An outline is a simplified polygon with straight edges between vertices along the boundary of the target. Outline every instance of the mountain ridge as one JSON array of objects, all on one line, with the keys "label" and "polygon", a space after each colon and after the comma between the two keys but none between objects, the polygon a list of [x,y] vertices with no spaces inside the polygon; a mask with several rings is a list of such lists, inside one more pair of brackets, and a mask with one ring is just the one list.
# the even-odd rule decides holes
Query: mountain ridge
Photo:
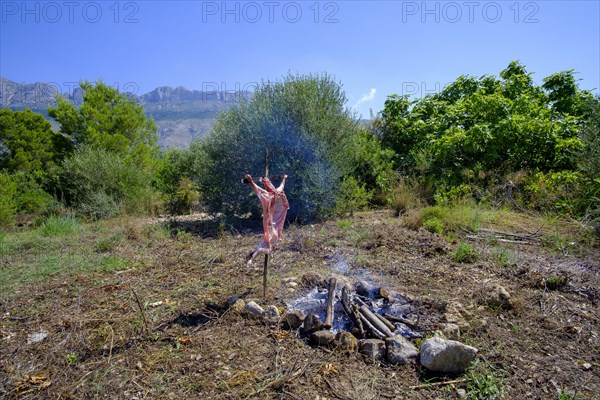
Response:
[{"label": "mountain ridge", "polygon": [[[160,148],[167,148],[171,147],[182,148],[188,147],[192,141],[208,134],[214,123],[218,112],[226,110],[236,106],[242,97],[247,98],[251,97],[251,92],[206,91],[190,90],[182,86],[173,87],[169,86],[160,86],[149,92],[139,95],[129,92],[124,93],[138,101],[148,116],[153,118],[158,128]],[[58,123],[48,116],[48,107],[56,105],[55,97],[59,94],[64,98],[71,100],[77,105],[81,104],[83,97],[83,90],[76,84],[70,92],[61,92],[60,85],[45,82],[25,83],[19,83],[0,76],[0,108],[8,108],[14,111],[30,108],[32,111],[41,113],[52,123],[54,128],[58,129]]]}]

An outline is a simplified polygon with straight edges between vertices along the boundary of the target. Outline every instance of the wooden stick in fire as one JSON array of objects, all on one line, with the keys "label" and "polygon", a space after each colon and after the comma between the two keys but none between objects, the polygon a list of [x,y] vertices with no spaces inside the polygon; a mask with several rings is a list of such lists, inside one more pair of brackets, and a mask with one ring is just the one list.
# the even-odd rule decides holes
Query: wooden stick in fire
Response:
[{"label": "wooden stick in fire", "polygon": [[334,309],[333,307],[336,289],[337,283],[336,278],[331,277],[329,281],[328,296],[326,310],[326,316],[324,324],[324,329],[329,329],[333,326]]}]

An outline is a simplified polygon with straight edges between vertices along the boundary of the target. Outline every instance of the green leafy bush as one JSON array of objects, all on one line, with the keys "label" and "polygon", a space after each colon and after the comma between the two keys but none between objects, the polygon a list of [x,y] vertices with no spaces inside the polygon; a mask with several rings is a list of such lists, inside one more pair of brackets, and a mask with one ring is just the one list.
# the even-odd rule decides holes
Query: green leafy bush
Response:
[{"label": "green leafy bush", "polygon": [[198,184],[199,178],[202,174],[203,163],[206,161],[199,142],[193,142],[189,149],[169,149],[162,152],[156,177],[155,184],[156,188],[162,193],[165,198],[165,205],[168,212],[175,214],[189,213],[193,209],[199,208],[200,194]]},{"label": "green leafy bush", "polygon": [[576,171],[561,171],[545,173],[539,172],[530,175],[525,179],[524,192],[525,201],[527,205],[533,208],[544,211],[556,211],[566,215],[577,215],[581,197],[587,183],[582,174]]},{"label": "green leafy bush", "polygon": [[7,226],[14,223],[18,214],[34,213],[43,214],[47,212],[51,209],[55,202],[51,195],[44,191],[32,175],[21,172],[11,174],[4,172],[0,172],[0,226]]},{"label": "green leafy bush", "polygon": [[154,212],[158,204],[158,197],[151,184],[153,178],[151,171],[142,169],[116,153],[102,149],[89,146],[84,146],[73,153],[63,164],[63,169],[60,179],[60,187],[65,198],[80,214],[93,219],[107,218],[122,214],[134,214]]},{"label": "green leafy bush", "polygon": [[443,232],[443,222],[438,219],[434,217],[428,219],[423,221],[423,227],[430,232],[440,234],[444,233]]},{"label": "green leafy bush", "polygon": [[460,243],[457,247],[455,251],[453,259],[457,262],[464,263],[470,263],[476,261],[477,257],[476,251],[473,245],[466,243]]},{"label": "green leafy bush", "polygon": [[0,172],[0,226],[5,226],[10,225],[14,222],[16,214],[18,208],[15,200],[17,192],[17,184],[8,173]]},{"label": "green leafy bush", "polygon": [[359,184],[353,176],[347,176],[343,181],[340,189],[340,193],[337,199],[335,211],[337,215],[342,216],[350,214],[351,216],[354,211],[363,210],[367,208],[372,197],[372,193],[366,190],[366,183]]},{"label": "green leafy bush", "polygon": [[393,162],[394,150],[383,148],[380,138],[375,134],[367,130],[363,129],[353,136],[352,149],[349,155],[352,157],[350,164],[352,170],[351,175],[355,178],[357,182],[364,186],[367,191],[373,195],[369,201],[375,200],[379,205],[385,205],[386,201],[385,199],[391,188],[394,187],[396,181],[393,169]]}]

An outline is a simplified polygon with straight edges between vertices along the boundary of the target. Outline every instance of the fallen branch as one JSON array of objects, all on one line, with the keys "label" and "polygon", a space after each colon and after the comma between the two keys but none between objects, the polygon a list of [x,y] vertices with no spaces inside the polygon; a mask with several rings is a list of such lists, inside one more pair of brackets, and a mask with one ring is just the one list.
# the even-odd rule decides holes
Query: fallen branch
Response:
[{"label": "fallen branch", "polygon": [[519,240],[506,239],[490,236],[468,235],[467,234],[467,239],[476,240],[492,240],[505,243],[510,243],[521,244],[530,245],[533,243],[529,241]]}]

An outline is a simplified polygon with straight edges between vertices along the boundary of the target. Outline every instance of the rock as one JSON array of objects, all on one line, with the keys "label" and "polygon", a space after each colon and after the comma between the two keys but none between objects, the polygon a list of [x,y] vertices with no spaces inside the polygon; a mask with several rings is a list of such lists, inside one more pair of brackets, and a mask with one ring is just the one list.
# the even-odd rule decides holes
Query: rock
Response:
[{"label": "rock", "polygon": [[359,339],[360,352],[365,355],[372,360],[380,360],[384,358],[386,349],[384,340],[374,339]]},{"label": "rock", "polygon": [[342,330],[337,333],[336,338],[338,349],[345,351],[356,351],[358,347],[358,341],[356,337],[352,333]]},{"label": "rock", "polygon": [[441,332],[442,332],[444,337],[451,340],[459,340],[460,338],[460,326],[454,323],[444,323]]},{"label": "rock", "polygon": [[295,310],[295,311],[287,313],[283,316],[282,321],[282,325],[283,329],[292,330],[298,329],[303,323],[305,316],[303,312],[299,310]]},{"label": "rock", "polygon": [[387,361],[394,364],[405,364],[415,361],[419,353],[418,349],[409,341],[400,335],[396,335],[391,337],[386,338],[385,342],[386,346]]},{"label": "rock", "polygon": [[235,295],[227,299],[226,303],[228,307],[230,307],[235,303],[241,298],[239,295]]},{"label": "rock", "polygon": [[460,388],[456,390],[457,396],[459,398],[464,399],[462,398],[467,398],[467,391],[464,389]]},{"label": "rock", "polygon": [[271,322],[277,323],[279,321],[280,315],[279,311],[276,306],[272,305],[268,305],[270,306],[267,306],[264,312],[264,315],[267,320]]},{"label": "rock", "polygon": [[311,338],[311,340],[315,345],[320,346],[327,346],[331,345],[334,341],[336,337],[335,333],[332,332],[328,330],[321,330],[316,332],[312,333]]},{"label": "rock", "polygon": [[371,285],[365,281],[360,281],[355,284],[355,289],[357,293],[358,294],[362,296],[369,297],[370,295]]},{"label": "rock", "polygon": [[468,321],[472,318],[472,315],[468,312],[460,302],[455,301],[451,301],[446,305],[445,316],[446,321],[452,321],[449,323],[454,323],[458,325],[459,329],[464,331],[469,329],[470,325]]},{"label": "rock", "polygon": [[391,303],[395,301],[394,297],[394,293],[387,288],[385,287],[380,287],[378,293],[379,297],[384,298],[382,299],[386,300]]},{"label": "rock", "polygon": [[245,305],[244,309],[252,314],[257,315],[263,315],[264,313],[264,309],[255,302],[254,301],[250,301]]},{"label": "rock", "polygon": [[246,304],[244,300],[242,299],[237,299],[234,303],[230,305],[230,309],[235,312],[240,312],[245,308]]},{"label": "rock", "polygon": [[475,358],[477,354],[478,350],[475,348],[453,340],[446,340],[438,337],[434,337],[424,341],[421,347],[420,356],[420,363],[429,370],[437,372],[458,373],[464,372]]},{"label": "rock", "polygon": [[287,288],[292,288],[294,289],[298,287],[298,283],[294,281],[290,281],[292,282],[288,282],[286,285]]},{"label": "rock", "polygon": [[511,296],[505,288],[499,285],[494,285],[494,286],[486,288],[482,291],[481,296],[481,301],[482,303],[491,307],[495,307],[504,309],[508,309],[512,308]]},{"label": "rock", "polygon": [[313,287],[320,286],[322,282],[322,278],[317,274],[313,272],[309,272],[305,274],[304,274],[301,279],[302,285],[308,287]]},{"label": "rock", "polygon": [[305,333],[309,334],[322,329],[323,325],[321,319],[320,321],[320,317],[314,314],[310,314],[305,317],[303,324],[303,328]]},{"label": "rock", "polygon": [[38,332],[30,334],[27,335],[27,344],[34,344],[43,341],[48,335],[48,331],[44,329],[43,329]]},{"label": "rock", "polygon": [[581,368],[585,371],[588,371],[592,369],[592,365],[590,363],[586,362],[585,362],[581,364]]}]

